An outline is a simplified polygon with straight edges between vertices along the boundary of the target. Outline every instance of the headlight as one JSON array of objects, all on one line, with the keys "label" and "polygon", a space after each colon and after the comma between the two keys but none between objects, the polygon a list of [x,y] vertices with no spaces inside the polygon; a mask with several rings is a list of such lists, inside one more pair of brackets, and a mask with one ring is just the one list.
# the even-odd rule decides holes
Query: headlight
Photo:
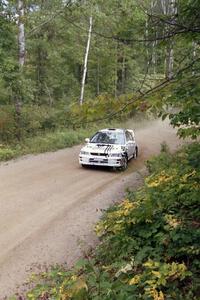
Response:
[{"label": "headlight", "polygon": [[114,153],[110,154],[110,157],[121,157],[123,155],[120,153]]},{"label": "headlight", "polygon": [[80,154],[83,155],[89,155],[89,152],[84,151],[80,151]]}]

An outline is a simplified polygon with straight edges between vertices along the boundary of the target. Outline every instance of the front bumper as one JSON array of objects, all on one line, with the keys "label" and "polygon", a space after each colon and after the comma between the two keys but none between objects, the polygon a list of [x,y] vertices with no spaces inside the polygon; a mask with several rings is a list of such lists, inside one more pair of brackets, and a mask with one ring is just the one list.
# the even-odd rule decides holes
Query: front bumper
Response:
[{"label": "front bumper", "polygon": [[79,155],[79,164],[84,165],[102,166],[115,167],[121,167],[123,163],[123,157],[109,157],[91,156]]}]

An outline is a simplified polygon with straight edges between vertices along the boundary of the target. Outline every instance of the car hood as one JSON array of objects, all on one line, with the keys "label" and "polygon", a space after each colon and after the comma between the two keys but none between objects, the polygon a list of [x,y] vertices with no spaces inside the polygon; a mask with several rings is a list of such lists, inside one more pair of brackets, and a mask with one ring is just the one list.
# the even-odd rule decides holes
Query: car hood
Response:
[{"label": "car hood", "polygon": [[88,152],[101,153],[116,153],[121,152],[125,150],[125,147],[122,145],[105,144],[99,144],[89,143],[80,150]]}]

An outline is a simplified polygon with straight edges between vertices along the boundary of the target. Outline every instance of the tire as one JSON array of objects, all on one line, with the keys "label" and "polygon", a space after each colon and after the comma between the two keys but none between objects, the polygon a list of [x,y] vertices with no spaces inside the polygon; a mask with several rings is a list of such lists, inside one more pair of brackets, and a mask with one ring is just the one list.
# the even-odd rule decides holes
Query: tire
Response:
[{"label": "tire", "polygon": [[89,165],[82,164],[80,165],[84,168],[87,168],[88,166]]},{"label": "tire", "polygon": [[127,169],[128,165],[128,158],[126,155],[123,160],[123,163],[121,167],[121,170],[124,171]]}]

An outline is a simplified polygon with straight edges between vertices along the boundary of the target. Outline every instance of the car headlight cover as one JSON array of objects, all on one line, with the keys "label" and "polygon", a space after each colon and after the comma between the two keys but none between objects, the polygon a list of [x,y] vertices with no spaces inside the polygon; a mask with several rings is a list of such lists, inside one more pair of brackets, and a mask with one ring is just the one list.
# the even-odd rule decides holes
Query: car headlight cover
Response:
[{"label": "car headlight cover", "polygon": [[82,151],[81,149],[80,154],[83,155],[89,155],[89,152],[85,151]]},{"label": "car headlight cover", "polygon": [[110,157],[121,157],[123,155],[120,153],[112,153],[111,152]]}]

